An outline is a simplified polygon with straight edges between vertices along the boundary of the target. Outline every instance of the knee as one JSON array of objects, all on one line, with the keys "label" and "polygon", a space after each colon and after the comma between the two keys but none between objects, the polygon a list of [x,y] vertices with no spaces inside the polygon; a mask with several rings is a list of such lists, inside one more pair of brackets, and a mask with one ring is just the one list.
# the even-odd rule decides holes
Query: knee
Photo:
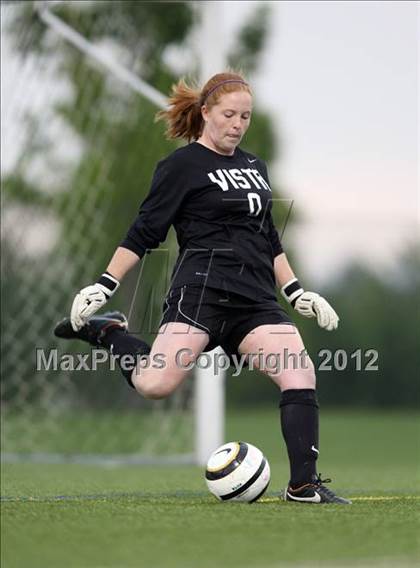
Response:
[{"label": "knee", "polygon": [[134,386],[137,392],[146,399],[157,400],[165,398],[172,393],[172,389],[166,384],[162,383],[158,381],[149,380],[145,380],[144,377],[140,377],[136,375],[132,380]]}]

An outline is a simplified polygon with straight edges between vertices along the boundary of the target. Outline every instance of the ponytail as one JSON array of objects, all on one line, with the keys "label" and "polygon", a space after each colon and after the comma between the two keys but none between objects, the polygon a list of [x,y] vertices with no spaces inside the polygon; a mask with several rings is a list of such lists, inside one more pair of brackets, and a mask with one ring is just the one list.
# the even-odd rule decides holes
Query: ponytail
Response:
[{"label": "ponytail", "polygon": [[169,108],[158,112],[156,116],[155,120],[165,120],[167,124],[166,136],[170,139],[177,138],[183,138],[189,141],[198,139],[202,131],[203,121],[201,113],[201,91],[197,88],[188,86],[182,78],[177,84],[172,86],[172,92],[169,98]]}]

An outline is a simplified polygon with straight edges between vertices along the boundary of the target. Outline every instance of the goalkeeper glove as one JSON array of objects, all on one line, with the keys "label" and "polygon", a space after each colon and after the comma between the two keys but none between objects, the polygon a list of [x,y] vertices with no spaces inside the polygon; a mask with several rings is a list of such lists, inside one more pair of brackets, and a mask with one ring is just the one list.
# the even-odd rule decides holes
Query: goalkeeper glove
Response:
[{"label": "goalkeeper glove", "polygon": [[119,287],[120,283],[106,271],[95,284],[83,288],[75,297],[72,305],[70,319],[73,330],[77,331],[86,324],[87,320],[103,306]]},{"label": "goalkeeper glove", "polygon": [[281,289],[281,293],[288,303],[300,314],[305,317],[310,318],[316,317],[319,326],[329,331],[337,328],[339,319],[338,315],[326,300],[318,294],[313,292],[305,292],[296,277],[285,284]]}]

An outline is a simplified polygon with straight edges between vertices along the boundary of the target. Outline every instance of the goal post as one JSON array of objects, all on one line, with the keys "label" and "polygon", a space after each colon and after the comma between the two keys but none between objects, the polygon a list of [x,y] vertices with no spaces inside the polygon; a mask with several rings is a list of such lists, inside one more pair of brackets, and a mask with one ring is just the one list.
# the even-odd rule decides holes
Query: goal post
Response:
[{"label": "goal post", "polygon": [[[215,373],[213,365],[206,369],[197,368],[196,375],[195,417],[196,421],[196,458],[199,465],[205,465],[211,453],[224,442],[225,408],[225,390],[224,386],[225,372],[221,370]],[[201,13],[201,23],[198,46],[197,45],[200,63],[200,77],[202,85],[208,78],[224,69],[226,60],[224,35],[223,30],[223,2],[204,1],[200,3]],[[209,354],[213,361],[216,355],[223,353],[222,349],[218,347]]]}]

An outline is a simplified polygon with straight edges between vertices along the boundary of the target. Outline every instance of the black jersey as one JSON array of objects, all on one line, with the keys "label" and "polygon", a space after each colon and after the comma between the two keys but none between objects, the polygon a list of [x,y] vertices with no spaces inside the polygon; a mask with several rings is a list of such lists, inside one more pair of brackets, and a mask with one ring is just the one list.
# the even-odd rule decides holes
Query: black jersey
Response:
[{"label": "black jersey", "polygon": [[273,259],[283,251],[271,217],[272,195],[265,162],[237,147],[232,156],[221,155],[197,142],[193,142],[175,151],[157,164],[149,194],[141,205],[138,216],[130,228],[121,246],[131,250],[141,257],[159,246],[165,239],[171,225],[175,227],[179,248],[179,255],[172,273],[171,287],[195,283],[234,292],[253,299],[276,298]]}]

